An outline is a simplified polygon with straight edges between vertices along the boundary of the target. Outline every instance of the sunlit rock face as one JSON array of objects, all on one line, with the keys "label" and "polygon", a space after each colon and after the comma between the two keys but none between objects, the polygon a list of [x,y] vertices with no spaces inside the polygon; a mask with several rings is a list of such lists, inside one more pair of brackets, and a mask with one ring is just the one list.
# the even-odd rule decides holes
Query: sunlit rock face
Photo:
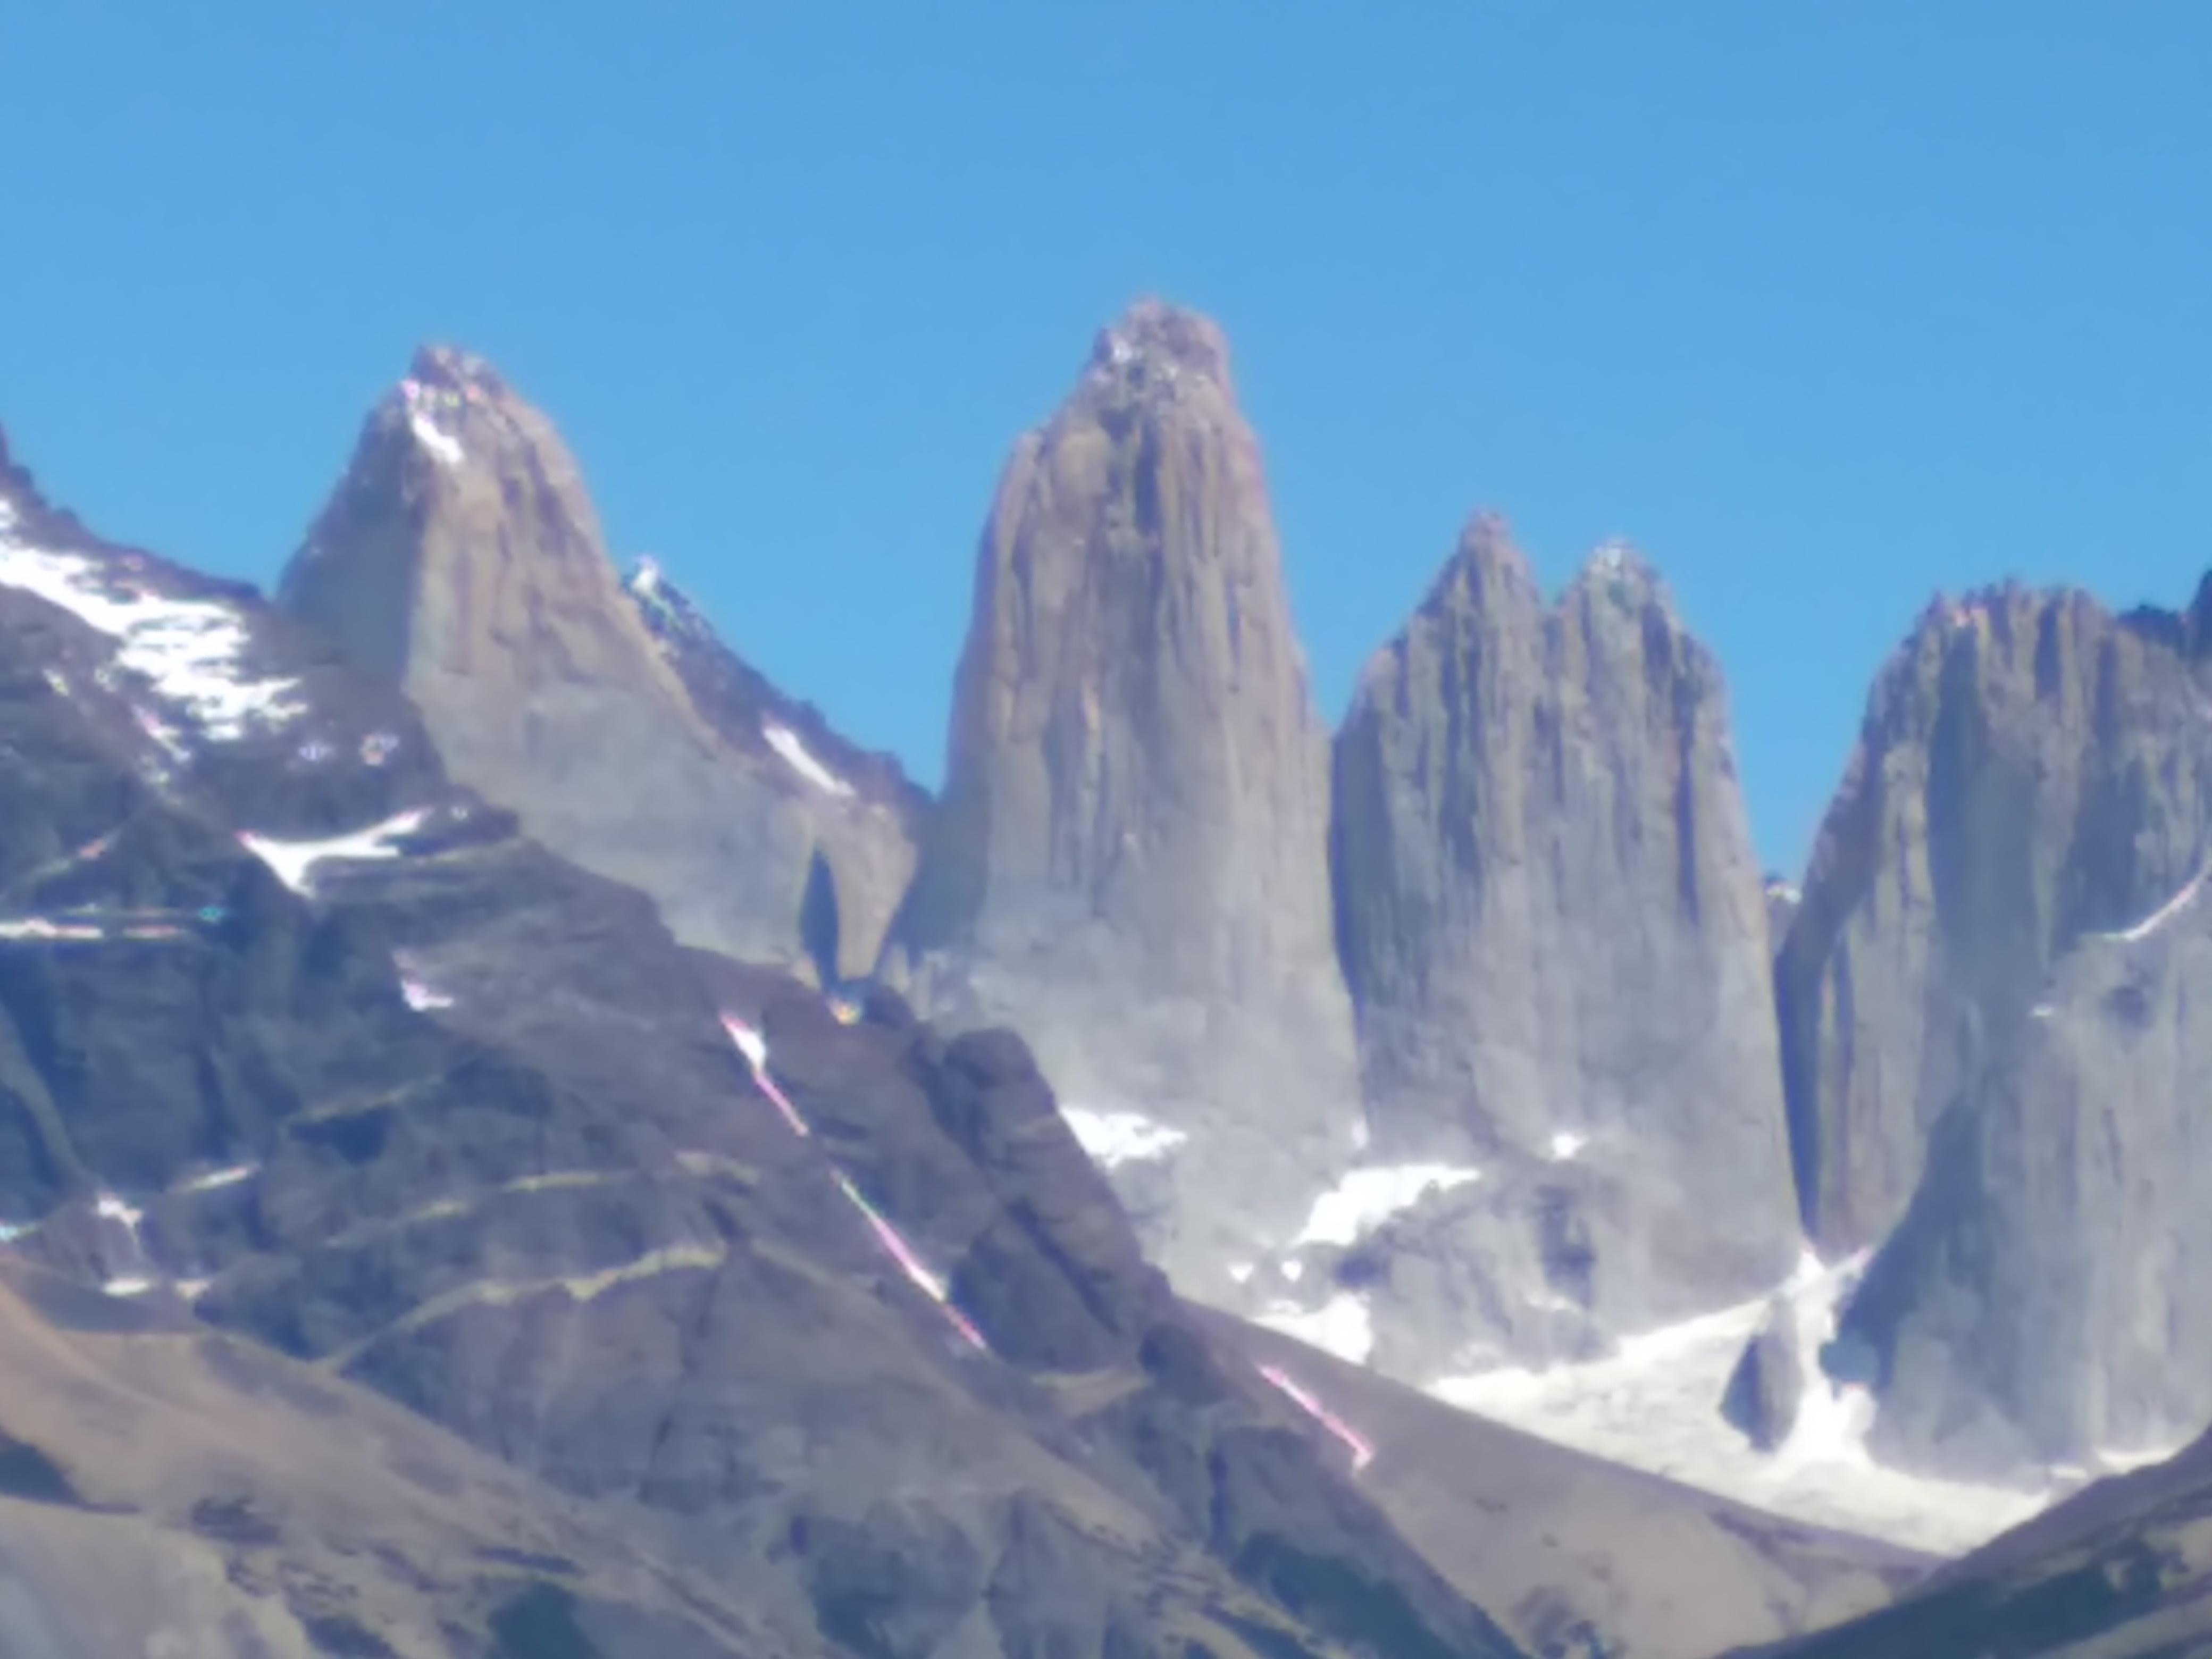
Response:
[{"label": "sunlit rock face", "polygon": [[720,644],[702,616],[647,563],[625,585],[610,562],[578,467],[550,422],[477,358],[433,347],[369,416],[347,471],[283,579],[280,604],[337,639],[354,662],[401,685],[422,710],[454,775],[520,812],[528,830],[578,862],[647,891],[680,939],[764,961],[815,963],[838,978],[867,969],[913,866],[911,823],[922,801],[890,763],[844,743],[812,709],[785,697]]},{"label": "sunlit rock face", "polygon": [[1236,406],[1222,337],[1204,318],[1146,301],[1104,331],[1067,402],[1015,447],[981,541],[972,623],[958,672],[944,797],[895,938],[891,969],[934,1013],[961,1023],[1013,1023],[1030,1038],[1064,1101],[1106,1121],[1143,1120],[1162,1133],[1114,1165],[1156,1255],[1187,1290],[1234,1299],[1229,1265],[1295,1233],[1313,1196],[1352,1154],[1359,1116],[1349,1007],[1333,948],[1328,879],[1326,744],[1292,630],[1255,440]]}]

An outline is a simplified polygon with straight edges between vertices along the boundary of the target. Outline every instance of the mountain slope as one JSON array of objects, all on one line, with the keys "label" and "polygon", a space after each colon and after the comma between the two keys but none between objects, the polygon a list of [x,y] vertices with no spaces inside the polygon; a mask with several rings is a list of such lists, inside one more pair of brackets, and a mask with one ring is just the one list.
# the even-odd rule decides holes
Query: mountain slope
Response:
[{"label": "mountain slope", "polygon": [[[514,817],[450,783],[404,700],[248,593],[98,542],[37,501],[20,473],[9,478],[0,561],[0,884],[15,905],[0,933],[0,1212],[10,1248],[131,1307],[173,1295],[208,1322],[409,1407],[708,1574],[761,1620],[857,1659],[1000,1653],[1511,1656],[1515,1647],[1401,1540],[1352,1479],[1348,1454],[1254,1371],[1221,1364],[1169,1299],[1018,1042],[984,1033],[947,1043],[879,996],[867,1022],[848,1025],[803,985],[678,946],[643,898],[518,836]],[[428,1633],[395,1612],[394,1650]]]},{"label": "mountain slope", "polygon": [[[881,761],[846,778],[808,750],[784,702],[758,684],[750,707],[693,701],[708,659],[726,652],[696,626],[674,647],[646,587],[626,593],[609,561],[578,469],[550,423],[480,361],[447,349],[425,349],[405,380],[370,414],[347,471],[283,579],[279,604],[338,640],[353,662],[408,691],[458,779],[519,811],[528,831],[568,857],[648,893],[681,939],[763,960],[799,963],[819,951],[849,973],[868,966],[911,869],[915,792]],[[828,940],[804,924],[822,872],[842,927]]]},{"label": "mountain slope", "polygon": [[1895,1606],[1801,1642],[1756,1650],[1775,1659],[1955,1659],[1970,1653],[2014,1659],[2203,1659],[2212,1653],[2212,1437],[2160,1465],[2100,1483],[1942,1571]]},{"label": "mountain slope", "polygon": [[1021,1030],[1115,1175],[1153,1254],[1183,1288],[1219,1303],[1243,1299],[1237,1267],[1296,1233],[1310,1203],[1351,1156],[1361,1129],[1349,1007],[1334,957],[1327,880],[1325,745],[1291,623],[1255,441],[1236,407],[1222,337],[1205,319],[1148,301],[1103,332],[1074,392],[1049,421],[1016,446],[981,543],[972,622],[958,672],[944,796],[894,937],[893,971],[929,1012],[958,1024],[1008,1023]]}]

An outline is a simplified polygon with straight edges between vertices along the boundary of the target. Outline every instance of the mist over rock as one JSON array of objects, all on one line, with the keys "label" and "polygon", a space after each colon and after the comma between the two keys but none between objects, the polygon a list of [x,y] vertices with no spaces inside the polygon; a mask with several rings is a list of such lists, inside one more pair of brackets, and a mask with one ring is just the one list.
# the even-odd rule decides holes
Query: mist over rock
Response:
[{"label": "mist over rock", "polygon": [[[279,605],[335,637],[355,662],[403,687],[421,708],[454,776],[518,811],[529,831],[578,863],[647,891],[684,940],[786,964],[826,954],[843,974],[868,965],[911,866],[915,792],[880,762],[847,778],[835,769],[843,746],[727,652],[700,620],[679,638],[665,629],[652,586],[625,587],[611,562],[578,467],[550,423],[477,358],[429,347],[368,418],[347,472],[283,578]],[[831,883],[835,934],[802,926],[811,891]],[[749,676],[749,698],[727,696],[729,683]]]},{"label": "mist over rock", "polygon": [[1351,1156],[1359,1118],[1349,1009],[1333,948],[1327,870],[1327,750],[1291,627],[1256,443],[1236,406],[1221,334],[1202,317],[1148,301],[1101,334],[1075,391],[1049,422],[1017,443],[979,549],[973,618],[957,675],[944,795],[895,935],[891,969],[939,1018],[1022,1029],[1065,1103],[1133,1129],[1115,1174],[1158,1258],[1193,1292],[1231,1295],[1223,1265],[1293,1231],[1328,1171]]},{"label": "mist over rock", "polygon": [[[1377,1158],[1444,1158],[1481,1168],[1485,1227],[1463,1243],[1489,1258],[1508,1249],[1498,1224],[1525,1235],[1542,1275],[1499,1290],[1621,1330],[1756,1294],[1787,1276],[1798,1248],[1773,1022],[1765,901],[1741,802],[1718,667],[1681,626],[1655,572],[1625,549],[1601,550],[1549,608],[1500,522],[1478,517],[1407,628],[1365,667],[1334,749],[1334,864],[1340,945],[1358,1013],[1362,1064]],[[1503,1314],[1461,1330],[1516,1352],[1556,1351],[1555,1320]]]}]

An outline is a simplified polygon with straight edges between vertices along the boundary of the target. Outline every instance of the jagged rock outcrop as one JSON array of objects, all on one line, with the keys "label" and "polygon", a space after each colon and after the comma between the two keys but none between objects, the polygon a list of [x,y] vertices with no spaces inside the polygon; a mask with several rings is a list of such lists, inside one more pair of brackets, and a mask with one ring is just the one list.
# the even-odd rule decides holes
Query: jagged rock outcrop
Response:
[{"label": "jagged rock outcrop", "polygon": [[[1597,555],[1550,608],[1497,520],[1477,518],[1406,630],[1369,662],[1334,747],[1334,866],[1340,946],[1357,1014],[1376,1158],[1446,1158],[1483,1171],[1470,1196],[1457,1194],[1464,1252],[1494,1264],[1516,1253],[1541,1265],[1536,1276],[1516,1267],[1478,1299],[1571,1311],[1599,1328],[1626,1329],[1753,1296],[1786,1278],[1798,1251],[1773,1025],[1765,898],[1738,790],[1718,668],[1677,620],[1658,577],[1635,556],[1615,547]],[[1469,1347],[1553,1354],[1558,1344],[1510,1305],[1459,1327]],[[1528,1239],[1520,1250],[1496,1235],[1501,1224]]]},{"label": "jagged rock outcrop", "polygon": [[1807,1379],[1797,1345],[1795,1312],[1786,1298],[1777,1297],[1767,1319],[1748,1343],[1727,1385],[1721,1404],[1722,1414],[1761,1451],[1774,1452],[1787,1439],[1802,1403]]},{"label": "jagged rock outcrop", "polygon": [[1156,1255],[1188,1291],[1228,1300],[1240,1293],[1225,1268],[1295,1231],[1314,1193],[1352,1152],[1359,1119],[1349,1010],[1333,951],[1327,878],[1326,750],[1291,628],[1256,445],[1235,404],[1222,336],[1201,317],[1146,301],[1102,334],[1074,393],[1047,424],[1022,439],[1006,469],[979,554],[973,619],[958,672],[943,795],[888,968],[937,1016],[963,1024],[1012,1023],[1030,1039],[1070,1112],[1125,1130],[1117,1176]]},{"label": "jagged rock outcrop", "polygon": [[479,360],[447,349],[425,349],[404,382],[371,413],[346,474],[283,578],[279,604],[338,641],[353,661],[403,687],[418,705],[455,776],[519,812],[529,831],[571,859],[648,893],[679,938],[779,963],[825,957],[840,977],[867,969],[912,867],[916,793],[880,757],[862,757],[728,653],[682,597],[644,571],[625,589],[610,562],[578,468],[550,422]]},{"label": "jagged rock outcrop", "polygon": [[1877,679],[1856,753],[1823,824],[1777,973],[1783,1052],[1800,1188],[1810,1234],[1828,1254],[1878,1243],[1905,1212],[1938,1119],[1978,1092],[1985,1074],[2026,1037],[2059,956],[2089,933],[2126,928],[2154,911],[2196,874],[2205,850],[2211,770],[2204,699],[2182,651],[2183,618],[2122,623],[2087,594],[2008,586],[1932,605]]},{"label": "jagged rock outcrop", "polygon": [[2212,1422],[2212,1347],[2197,1313],[2212,1291],[2212,1183],[2202,1156],[2201,1079],[2212,1059],[2212,931],[2197,898],[2206,858],[2212,724],[2191,659],[2191,623],[2147,614],[2120,622],[2084,594],[2003,588],[1931,610],[1878,682],[1859,750],[1823,831],[1782,963],[1780,998],[1799,1165],[1811,1225],[1831,1245],[1887,1236],[1845,1318],[1843,1346],[1881,1391],[1874,1446],[1897,1461],[1986,1477],[2172,1446]]}]

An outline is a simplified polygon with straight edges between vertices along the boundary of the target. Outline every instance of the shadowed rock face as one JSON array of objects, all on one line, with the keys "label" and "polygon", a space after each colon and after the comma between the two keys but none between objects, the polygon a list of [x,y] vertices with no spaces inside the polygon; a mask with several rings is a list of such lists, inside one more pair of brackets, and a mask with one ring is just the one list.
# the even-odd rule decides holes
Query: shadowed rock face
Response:
[{"label": "shadowed rock face", "polygon": [[[1340,941],[1354,1000],[1376,1158],[1445,1158],[1483,1170],[1455,1236],[1509,1310],[1534,1299],[1606,1328],[1628,1328],[1753,1295],[1785,1277],[1795,1257],[1796,1227],[1774,1035],[1765,901],[1738,790],[1717,666],[1680,626],[1655,574],[1624,550],[1601,552],[1549,609],[1500,524],[1478,518],[1406,630],[1368,664],[1335,744],[1334,861]],[[1465,1338],[1508,1351],[1552,1352],[1575,1334],[1547,1312],[1456,1322]]]},{"label": "shadowed rock face", "polygon": [[1333,951],[1327,878],[1325,750],[1290,620],[1255,442],[1235,405],[1220,335],[1200,317],[1146,302],[1102,334],[1077,389],[1051,421],[1021,441],[1006,470],[979,554],[973,620],[958,672],[944,798],[895,936],[892,967],[931,1012],[961,1024],[1012,1023],[1030,1038],[1064,1102],[1097,1112],[1132,1112],[1186,1136],[1147,1188],[1142,1165],[1121,1172],[1158,1260],[1196,1293],[1231,1296],[1223,1262],[1253,1253],[1255,1236],[1287,1237],[1328,1170],[1349,1156],[1358,1117],[1349,1012]]},{"label": "shadowed rock face", "polygon": [[477,359],[430,348],[368,419],[347,473],[283,577],[279,604],[335,637],[355,662],[403,687],[422,711],[455,776],[520,811],[528,830],[569,858],[647,891],[682,939],[761,959],[794,963],[811,955],[801,921],[817,858],[840,885],[833,908],[843,925],[826,951],[843,973],[870,963],[913,863],[908,823],[920,801],[881,760],[839,774],[850,749],[730,656],[694,613],[671,627],[679,601],[642,582],[626,592],[610,563],[580,473],[551,425]]},{"label": "shadowed rock face", "polygon": [[1984,1477],[2175,1445],[2212,1419],[2212,1356],[2197,1310],[2212,1288],[2212,1190],[2205,1174],[2200,1085],[2212,1048],[2203,1011],[2212,962],[2197,886],[2206,851],[2209,720],[2191,660],[2193,623],[2150,612],[2118,622],[2085,595],[2004,589],[1931,611],[1878,682],[1859,751],[1823,832],[1780,965],[1780,1000],[1798,1162],[1811,1225],[1832,1246],[1888,1236],[1844,1323],[1883,1393],[1875,1445],[1899,1461]]}]

